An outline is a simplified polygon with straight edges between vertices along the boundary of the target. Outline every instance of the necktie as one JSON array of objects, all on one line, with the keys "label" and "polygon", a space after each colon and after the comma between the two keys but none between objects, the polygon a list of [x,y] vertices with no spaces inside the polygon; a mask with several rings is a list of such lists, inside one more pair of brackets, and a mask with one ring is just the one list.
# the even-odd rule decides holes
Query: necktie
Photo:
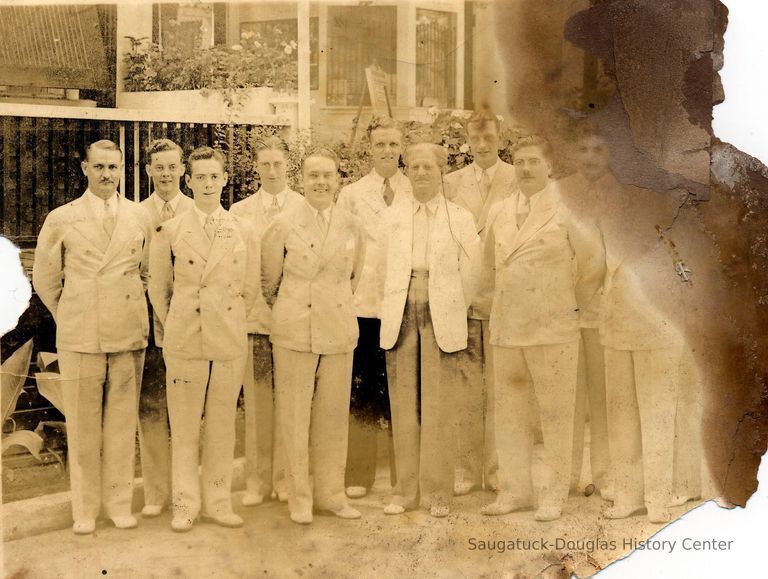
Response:
[{"label": "necktie", "polygon": [[521,197],[519,202],[517,216],[517,224],[519,229],[521,229],[530,212],[530,203],[529,198],[525,195],[521,193]]},{"label": "necktie", "polygon": [[214,219],[212,215],[209,215],[206,219],[204,226],[204,231],[211,242],[213,241],[216,229],[216,224]]},{"label": "necktie", "polygon": [[161,211],[160,218],[161,222],[164,222],[174,217],[174,211],[172,206],[170,202],[166,201],[163,206]]},{"label": "necktie", "polygon": [[385,202],[387,206],[391,206],[394,198],[394,190],[390,187],[389,179],[385,179],[384,182],[383,197]]},{"label": "necktie", "polygon": [[322,211],[318,211],[317,216],[317,223],[320,230],[324,239],[327,234],[328,228],[328,222],[325,216]]},{"label": "necktie", "polygon": [[104,203],[103,228],[109,238],[112,236],[115,226],[115,217],[113,214],[111,205],[110,200],[105,200]]},{"label": "necktie", "polygon": [[486,200],[489,194],[491,186],[491,180],[486,170],[484,168],[482,171],[480,183],[479,182],[481,194],[484,201]]},{"label": "necktie", "polygon": [[414,216],[414,228],[413,251],[412,266],[414,270],[428,270],[429,241],[429,235],[430,231],[429,222],[429,215],[426,204],[420,203]]},{"label": "necktie", "polygon": [[276,195],[272,195],[272,202],[267,209],[267,215],[270,220],[277,216],[280,211],[280,207],[278,203]]}]

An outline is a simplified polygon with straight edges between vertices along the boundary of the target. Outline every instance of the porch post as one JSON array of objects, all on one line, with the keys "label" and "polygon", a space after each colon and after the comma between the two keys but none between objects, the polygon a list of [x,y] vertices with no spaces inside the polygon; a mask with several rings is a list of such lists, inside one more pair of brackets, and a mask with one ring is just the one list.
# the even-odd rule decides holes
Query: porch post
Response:
[{"label": "porch post", "polygon": [[310,130],[310,15],[309,0],[297,0],[298,56],[298,125],[297,130],[302,131]]}]

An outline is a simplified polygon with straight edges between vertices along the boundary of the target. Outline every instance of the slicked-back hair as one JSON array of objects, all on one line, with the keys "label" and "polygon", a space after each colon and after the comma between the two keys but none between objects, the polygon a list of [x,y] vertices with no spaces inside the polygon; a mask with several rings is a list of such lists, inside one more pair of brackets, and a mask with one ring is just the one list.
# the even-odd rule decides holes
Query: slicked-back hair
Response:
[{"label": "slicked-back hair", "polygon": [[538,135],[531,135],[519,138],[511,147],[512,160],[514,158],[519,150],[526,147],[538,147],[543,155],[550,163],[554,163],[554,152],[551,144],[545,137]]},{"label": "slicked-back hair", "polygon": [[289,153],[289,149],[285,140],[278,136],[272,135],[260,140],[256,144],[255,156],[258,161],[258,154],[262,151],[273,150],[282,152],[287,159]]},{"label": "slicked-back hair", "polygon": [[491,124],[495,126],[497,134],[499,134],[501,130],[501,122],[498,117],[489,110],[482,110],[478,111],[474,111],[464,124],[465,132],[468,134],[470,130],[482,130],[486,125]]},{"label": "slicked-back hair", "polygon": [[371,120],[366,130],[369,142],[371,138],[372,132],[379,129],[394,129],[398,131],[403,138],[403,132],[398,122],[390,117],[381,115],[375,115]]},{"label": "slicked-back hair", "polygon": [[85,161],[88,161],[89,154],[92,149],[108,150],[113,151],[119,151],[121,158],[121,162],[123,159],[123,152],[117,144],[110,140],[104,139],[88,144],[85,150]]},{"label": "slicked-back hair", "polygon": [[404,161],[407,167],[408,166],[413,155],[421,151],[428,151],[433,157],[438,167],[442,170],[447,166],[448,160],[448,154],[446,149],[439,145],[429,142],[420,142],[409,145],[406,149],[404,155]]},{"label": "slicked-back hair", "polygon": [[179,157],[182,163],[184,159],[183,149],[172,140],[165,138],[152,140],[148,145],[145,152],[147,164],[151,165],[153,155],[158,153],[175,150],[179,152]]},{"label": "slicked-back hair", "polygon": [[336,153],[331,149],[326,147],[319,147],[309,151],[304,157],[302,161],[301,168],[302,166],[302,173],[307,160],[313,157],[318,157],[330,159],[334,162],[336,169],[338,172],[340,162],[338,157]]},{"label": "slicked-back hair", "polygon": [[188,172],[191,176],[193,174],[193,170],[192,166],[194,161],[213,159],[217,160],[221,164],[223,172],[226,172],[227,161],[225,155],[220,150],[212,148],[208,146],[199,146],[189,156],[187,162]]}]

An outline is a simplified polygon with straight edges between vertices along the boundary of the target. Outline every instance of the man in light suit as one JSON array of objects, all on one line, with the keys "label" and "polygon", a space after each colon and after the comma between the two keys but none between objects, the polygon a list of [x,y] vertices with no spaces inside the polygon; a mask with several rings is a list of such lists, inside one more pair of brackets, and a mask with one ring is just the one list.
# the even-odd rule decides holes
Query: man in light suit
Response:
[{"label": "man in light suit", "polygon": [[579,342],[579,304],[586,304],[599,289],[603,271],[602,262],[575,219],[565,207],[549,178],[552,167],[552,148],[544,138],[533,136],[520,139],[513,148],[514,162],[519,190],[501,204],[493,219],[486,243],[486,255],[496,266],[496,282],[490,322],[491,343],[494,347],[495,375],[495,420],[500,486],[496,501],[482,508],[484,515],[499,515],[532,507],[533,503],[531,465],[533,442],[530,397],[532,389],[540,410],[548,474],[534,519],[545,522],[559,518],[568,496],[571,469],[574,410]]},{"label": "man in light suit", "polygon": [[46,218],[39,236],[33,270],[33,286],[57,323],[56,340],[67,424],[68,448],[74,533],[92,534],[103,501],[106,514],[118,528],[132,528],[138,524],[131,513],[137,406],[149,326],[147,307],[144,295],[150,232],[146,214],[137,204],[122,197],[117,191],[123,159],[121,149],[111,141],[101,140],[87,146],[85,160],[81,165],[89,187],[81,197],[52,211]]},{"label": "man in light suit", "polygon": [[270,337],[274,360],[277,423],[283,434],[288,484],[288,504],[291,520],[300,524],[312,523],[313,508],[330,512],[343,519],[360,518],[360,513],[348,505],[344,485],[344,468],[347,452],[348,420],[353,351],[357,342],[358,330],[354,312],[353,293],[360,279],[364,260],[365,233],[357,218],[333,204],[339,181],[337,157],[330,151],[321,149],[309,154],[304,161],[302,171],[305,201],[292,210],[277,217],[264,235],[262,245],[262,287],[267,303],[272,305],[272,329]]},{"label": "man in light suit", "polygon": [[453,491],[458,402],[457,353],[467,347],[467,311],[473,299],[479,273],[480,242],[472,216],[468,211],[446,200],[441,192],[442,172],[447,163],[447,154],[443,148],[429,142],[409,146],[405,155],[408,176],[412,183],[413,200],[392,206],[388,216],[383,300],[381,310],[381,345],[387,352],[387,366],[397,473],[397,482],[390,502],[383,512],[394,515],[424,505],[435,518],[449,514]]},{"label": "man in light suit", "polygon": [[[167,406],[165,366],[162,351],[163,327],[153,310],[150,316],[151,331],[146,355],[139,406],[139,440],[145,503],[141,513],[145,517],[158,516],[170,501],[171,491],[171,465],[170,436]],[[145,169],[152,182],[154,191],[141,205],[148,213],[152,232],[163,222],[192,209],[194,201],[180,192],[179,184],[184,173],[183,150],[170,139],[159,139],[151,142],[147,148],[147,161]]]},{"label": "man in light suit", "polygon": [[[232,511],[230,492],[235,439],[235,417],[247,352],[246,317],[255,303],[258,290],[258,239],[248,224],[227,212],[220,205],[221,192],[227,181],[226,162],[223,154],[208,147],[200,147],[189,155],[186,182],[193,192],[195,208],[158,226],[151,244],[149,294],[154,309],[164,328],[163,348],[166,365],[167,393],[172,445],[173,531],[189,531],[199,514],[223,527],[240,527],[244,521]],[[201,417],[205,414],[202,442],[202,486],[198,472]]]},{"label": "man in light suit", "polygon": [[[271,496],[273,489],[280,500],[287,500],[282,462],[282,450],[278,435],[279,431],[274,422],[274,398],[272,350],[269,338],[271,323],[271,312],[260,291],[247,322],[249,337],[249,350],[243,382],[246,426],[245,447],[246,460],[245,467],[246,490],[242,498],[242,505],[247,506],[258,505]],[[284,141],[278,137],[272,136],[257,145],[256,166],[260,179],[260,188],[255,194],[232,205],[230,212],[251,224],[257,236],[261,237],[275,218],[282,213],[290,211],[303,202],[303,196],[287,187],[286,178],[288,148]],[[260,275],[260,271],[256,270],[255,275]]]},{"label": "man in light suit", "polygon": [[[374,484],[376,471],[378,423],[390,418],[385,355],[379,345],[381,292],[380,276],[381,248],[385,234],[384,217],[389,207],[412,198],[410,182],[398,167],[402,150],[402,133],[396,121],[387,117],[374,117],[367,130],[373,167],[367,175],[341,190],[336,204],[360,218],[367,232],[366,255],[362,276],[355,295],[355,308],[360,336],[354,353],[348,452],[346,475],[347,495],[351,498],[363,497]],[[390,457],[390,468],[394,470],[394,460]]]},{"label": "man in light suit", "polygon": [[[476,489],[495,489],[498,484],[496,473],[497,467],[493,420],[493,360],[488,327],[494,284],[494,270],[489,264],[484,264],[476,297],[469,309],[468,330],[468,346],[460,355],[459,371],[462,377],[462,393],[456,479],[454,491],[455,495],[464,495]],[[487,236],[489,214],[493,206],[508,197],[516,185],[514,167],[498,157],[500,120],[488,110],[473,113],[466,123],[466,132],[474,163],[445,176],[446,196],[471,212],[482,244]]]}]

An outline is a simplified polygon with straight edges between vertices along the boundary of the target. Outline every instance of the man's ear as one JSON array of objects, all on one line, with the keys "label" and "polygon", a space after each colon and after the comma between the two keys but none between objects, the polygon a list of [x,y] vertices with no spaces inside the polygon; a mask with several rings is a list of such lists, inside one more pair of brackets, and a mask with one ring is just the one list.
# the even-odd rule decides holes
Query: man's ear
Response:
[{"label": "man's ear", "polygon": [[88,161],[87,160],[81,162],[81,170],[82,170],[84,175],[86,175],[86,173],[88,165]]},{"label": "man's ear", "polygon": [[228,177],[229,177],[227,172],[226,171],[223,173],[224,183],[223,181],[223,186],[226,186],[228,182]]},{"label": "man's ear", "polygon": [[145,170],[147,174],[147,176],[151,178],[151,172],[150,174],[151,169],[151,165],[149,164],[145,164]]},{"label": "man's ear", "polygon": [[185,173],[184,178],[186,186],[191,188],[190,185],[190,175]]}]

